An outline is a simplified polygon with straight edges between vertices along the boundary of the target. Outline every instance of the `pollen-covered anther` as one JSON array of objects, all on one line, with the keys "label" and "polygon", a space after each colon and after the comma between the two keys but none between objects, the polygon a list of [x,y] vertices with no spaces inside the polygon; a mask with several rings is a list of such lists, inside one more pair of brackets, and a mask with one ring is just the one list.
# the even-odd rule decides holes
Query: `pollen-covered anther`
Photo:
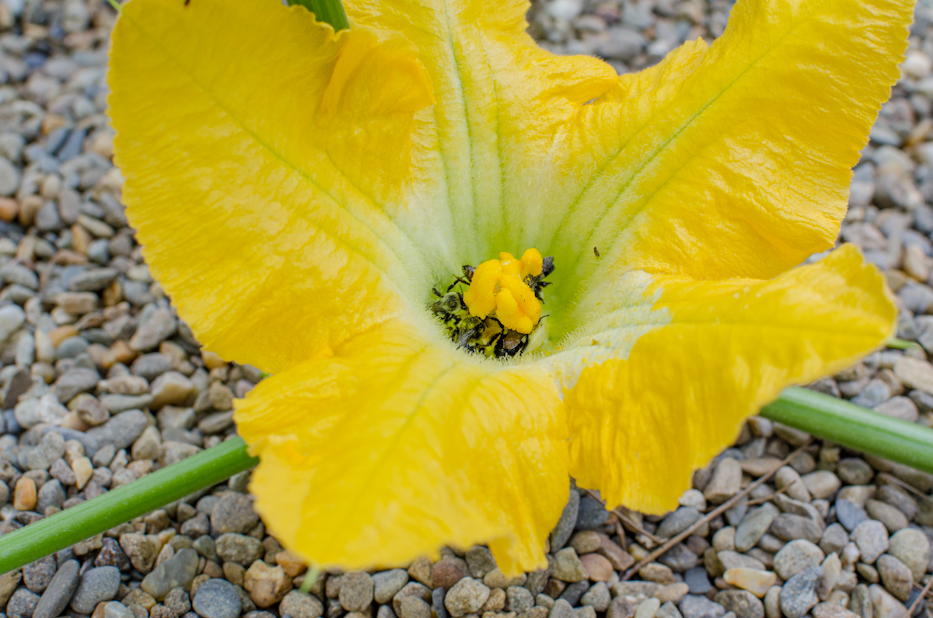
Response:
[{"label": "pollen-covered anther", "polygon": [[473,274],[470,286],[462,297],[472,316],[484,319],[492,313],[505,328],[524,334],[530,334],[541,318],[541,304],[531,287],[523,280],[527,277],[536,277],[542,274],[544,260],[536,249],[527,249],[519,260],[507,252],[500,253],[499,259],[489,260],[479,265]]}]

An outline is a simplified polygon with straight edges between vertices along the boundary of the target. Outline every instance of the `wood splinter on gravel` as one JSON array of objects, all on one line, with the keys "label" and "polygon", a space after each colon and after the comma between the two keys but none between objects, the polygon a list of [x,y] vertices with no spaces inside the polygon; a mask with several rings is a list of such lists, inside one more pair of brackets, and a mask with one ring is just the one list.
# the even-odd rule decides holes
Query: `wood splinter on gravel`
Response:
[{"label": "wood splinter on gravel", "polygon": [[737,494],[677,535],[667,540],[659,547],[652,551],[627,571],[620,581],[627,581],[644,566],[654,561],[690,535],[702,526],[734,506],[745,496],[772,477],[776,472],[791,461],[800,453],[809,446],[812,440],[808,440],[784,459],[781,463],[772,470],[751,483]]},{"label": "wood splinter on gravel", "polygon": [[[617,516],[621,521],[637,532],[644,535],[656,543],[660,544],[664,542],[664,539],[660,538],[644,529],[637,521],[621,512],[619,509],[612,509],[611,512]],[[596,500],[605,508],[606,504],[596,492],[588,489],[583,489],[587,494]]]}]

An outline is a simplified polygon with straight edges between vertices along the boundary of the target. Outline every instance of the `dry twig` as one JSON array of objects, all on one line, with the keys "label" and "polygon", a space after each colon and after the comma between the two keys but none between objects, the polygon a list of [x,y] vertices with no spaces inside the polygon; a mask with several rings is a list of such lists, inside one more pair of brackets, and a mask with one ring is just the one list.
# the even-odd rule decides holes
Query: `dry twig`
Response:
[{"label": "dry twig", "polygon": [[907,615],[908,617],[913,616],[916,609],[923,600],[933,586],[933,576],[929,576],[927,584],[923,588],[918,596],[911,605],[908,610]]},{"label": "dry twig", "polygon": [[[618,509],[614,509],[610,511],[614,514],[622,521],[637,532],[646,536],[654,542],[660,544],[664,542],[664,539],[658,537],[647,531],[636,521],[623,513]],[[598,494],[591,490],[585,489],[586,493],[592,497],[605,507],[605,503]]]},{"label": "dry twig", "polygon": [[771,471],[752,482],[744,489],[679,534],[669,539],[659,547],[649,553],[624,574],[620,581],[627,581],[644,566],[652,562],[689,536],[696,530],[716,517],[734,506],[749,493],[772,477],[780,468],[786,465],[809,445],[809,441],[793,452]]}]

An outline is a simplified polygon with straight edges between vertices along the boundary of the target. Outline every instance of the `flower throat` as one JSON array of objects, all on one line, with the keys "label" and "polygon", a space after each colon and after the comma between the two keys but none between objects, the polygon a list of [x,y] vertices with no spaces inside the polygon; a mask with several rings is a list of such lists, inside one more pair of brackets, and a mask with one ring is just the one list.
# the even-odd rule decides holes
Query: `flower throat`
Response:
[{"label": "flower throat", "polygon": [[[543,258],[536,249],[527,249],[519,260],[507,252],[500,253],[499,258],[486,261],[477,267],[463,265],[463,276],[458,276],[442,295],[435,287],[432,292],[439,298],[431,307],[433,312],[441,318],[452,341],[465,350],[491,357],[513,357],[522,353],[528,345],[529,339],[542,318],[543,289],[551,283],[544,280],[554,270],[553,257]],[[457,286],[467,285],[466,292]]]}]

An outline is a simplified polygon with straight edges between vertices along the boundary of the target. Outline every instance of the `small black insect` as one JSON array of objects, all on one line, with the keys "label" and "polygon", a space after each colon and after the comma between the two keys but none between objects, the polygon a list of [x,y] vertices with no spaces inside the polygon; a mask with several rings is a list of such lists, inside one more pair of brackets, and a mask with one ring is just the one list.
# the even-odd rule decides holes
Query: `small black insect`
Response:
[{"label": "small black insect", "polygon": [[594,246],[593,249],[594,254],[598,259],[600,256],[600,254],[597,247]]}]

